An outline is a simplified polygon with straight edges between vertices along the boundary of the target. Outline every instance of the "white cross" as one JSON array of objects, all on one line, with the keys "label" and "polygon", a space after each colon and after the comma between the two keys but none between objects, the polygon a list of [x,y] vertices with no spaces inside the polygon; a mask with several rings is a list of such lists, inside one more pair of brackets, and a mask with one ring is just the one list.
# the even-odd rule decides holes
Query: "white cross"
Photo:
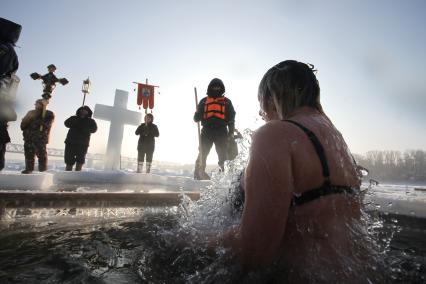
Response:
[{"label": "white cross", "polygon": [[106,153],[105,170],[116,170],[119,168],[122,143],[125,124],[135,125],[139,125],[141,121],[141,113],[134,111],[127,110],[128,96],[128,92],[116,89],[114,103],[113,107],[96,103],[93,117],[100,119],[110,121],[110,128]]}]

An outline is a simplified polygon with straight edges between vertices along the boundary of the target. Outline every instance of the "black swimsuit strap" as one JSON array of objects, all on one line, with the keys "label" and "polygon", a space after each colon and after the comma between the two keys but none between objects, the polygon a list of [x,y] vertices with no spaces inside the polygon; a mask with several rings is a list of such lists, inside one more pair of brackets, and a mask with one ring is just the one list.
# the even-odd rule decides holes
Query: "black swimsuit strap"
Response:
[{"label": "black swimsuit strap", "polygon": [[316,136],[312,131],[300,124],[294,121],[290,120],[283,120],[291,123],[297,126],[306,133],[309,139],[312,143],[319,158],[321,163],[324,180],[324,183],[320,187],[306,191],[301,194],[293,196],[292,201],[292,206],[298,206],[326,195],[343,193],[348,194],[355,194],[355,191],[351,187],[347,186],[331,185],[330,180],[330,176],[329,169],[324,149]]},{"label": "black swimsuit strap", "polygon": [[339,194],[343,193],[348,194],[355,194],[355,192],[351,187],[345,186],[323,185],[321,187],[310,190],[305,192],[299,196],[293,196],[292,202],[292,206],[298,206],[308,202],[312,201],[321,197],[333,194]]},{"label": "black swimsuit strap", "polygon": [[289,122],[297,126],[302,130],[303,130],[308,137],[309,139],[312,143],[319,158],[321,163],[323,176],[325,180],[323,186],[326,185],[324,186],[330,185],[330,174],[328,165],[324,149],[322,145],[314,133],[310,130],[304,126],[292,120],[282,120],[288,122]]}]

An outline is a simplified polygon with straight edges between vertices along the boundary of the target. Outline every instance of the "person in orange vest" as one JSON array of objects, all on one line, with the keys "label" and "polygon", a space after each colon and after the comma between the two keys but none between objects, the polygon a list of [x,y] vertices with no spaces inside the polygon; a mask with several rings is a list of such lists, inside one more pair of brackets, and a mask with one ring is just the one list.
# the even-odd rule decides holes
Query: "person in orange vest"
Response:
[{"label": "person in orange vest", "polygon": [[207,96],[200,101],[194,116],[194,122],[201,122],[202,126],[199,149],[199,153],[195,164],[194,179],[201,180],[210,179],[209,175],[205,172],[206,164],[206,160],[212,146],[214,143],[218,158],[218,164],[223,172],[224,168],[224,162],[227,158],[227,145],[229,137],[232,137],[235,127],[235,111],[233,106],[231,100],[224,96],[225,91],[225,87],[221,79],[215,78],[209,83],[207,90]]}]

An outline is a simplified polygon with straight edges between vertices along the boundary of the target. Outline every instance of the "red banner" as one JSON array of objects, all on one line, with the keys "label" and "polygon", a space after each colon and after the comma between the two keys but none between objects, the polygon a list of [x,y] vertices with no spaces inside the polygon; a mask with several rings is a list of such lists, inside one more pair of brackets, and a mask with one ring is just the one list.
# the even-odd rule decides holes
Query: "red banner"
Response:
[{"label": "red banner", "polygon": [[136,83],[138,84],[137,95],[137,103],[139,106],[139,108],[141,104],[145,110],[148,108],[153,109],[154,107],[154,89],[156,86],[146,84]]}]

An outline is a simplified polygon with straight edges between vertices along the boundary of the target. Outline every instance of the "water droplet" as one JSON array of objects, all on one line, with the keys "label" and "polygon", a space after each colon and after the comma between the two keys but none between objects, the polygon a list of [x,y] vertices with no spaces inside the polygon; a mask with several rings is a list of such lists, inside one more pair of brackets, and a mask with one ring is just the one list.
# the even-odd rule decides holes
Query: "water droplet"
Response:
[{"label": "water droplet", "polygon": [[415,211],[410,211],[410,215],[415,215],[416,214]]},{"label": "water droplet", "polygon": [[388,204],[388,207],[392,207],[393,205],[392,201],[391,203],[390,201]]}]

